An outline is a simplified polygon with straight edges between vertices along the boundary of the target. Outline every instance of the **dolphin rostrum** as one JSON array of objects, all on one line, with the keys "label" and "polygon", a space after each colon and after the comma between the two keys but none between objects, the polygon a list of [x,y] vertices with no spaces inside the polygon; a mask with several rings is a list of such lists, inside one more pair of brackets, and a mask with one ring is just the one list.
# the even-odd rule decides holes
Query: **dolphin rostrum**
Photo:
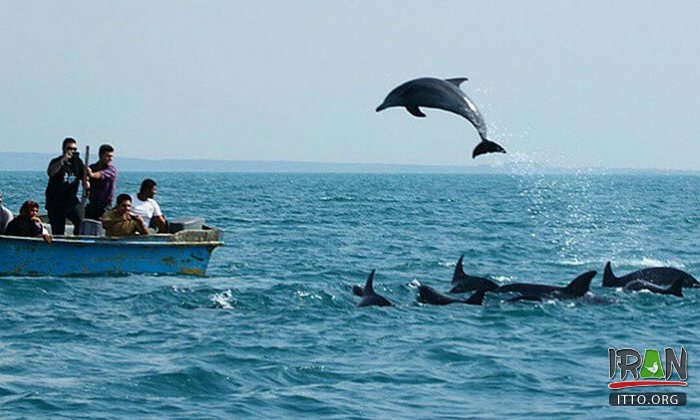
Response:
[{"label": "dolphin rostrum", "polygon": [[514,292],[520,295],[511,300],[523,300],[560,299],[570,299],[583,297],[589,291],[591,282],[597,273],[596,271],[590,271],[580,275],[572,281],[567,286],[559,287],[546,285],[526,283],[514,283],[501,286],[491,292],[496,293]]},{"label": "dolphin rostrum", "polygon": [[489,279],[466,275],[463,268],[463,260],[464,254],[459,259],[455,268],[452,280],[452,284],[453,286],[449,293],[463,293],[473,291],[485,290],[487,291],[496,289],[499,286],[494,282]]},{"label": "dolphin rostrum", "polygon": [[678,278],[682,279],[682,286],[686,288],[696,288],[700,287],[700,283],[691,275],[681,270],[670,267],[655,267],[642,269],[618,278],[614,274],[611,267],[611,263],[608,261],[605,266],[602,287],[624,287],[630,282],[636,280],[641,280],[658,285],[672,285]]},{"label": "dolphin rostrum", "polygon": [[[358,303],[357,307],[374,306],[392,306],[391,302],[390,302],[384,297],[376,293],[373,288],[373,282],[375,271],[373,268],[367,279],[364,287],[361,291],[362,300]],[[353,289],[353,293],[357,295],[359,291],[359,287],[355,286]]]},{"label": "dolphin rostrum", "polygon": [[376,108],[376,112],[392,107],[405,107],[408,112],[417,117],[423,117],[427,116],[420,110],[420,107],[441,109],[461,116],[468,120],[478,131],[481,141],[475,148],[473,152],[473,158],[482,154],[497,152],[506,153],[505,149],[487,138],[487,129],[484,119],[473,101],[459,88],[460,84],[469,79],[465,78],[442,79],[425,77],[409,81],[397,87],[391,91],[380,106]]}]

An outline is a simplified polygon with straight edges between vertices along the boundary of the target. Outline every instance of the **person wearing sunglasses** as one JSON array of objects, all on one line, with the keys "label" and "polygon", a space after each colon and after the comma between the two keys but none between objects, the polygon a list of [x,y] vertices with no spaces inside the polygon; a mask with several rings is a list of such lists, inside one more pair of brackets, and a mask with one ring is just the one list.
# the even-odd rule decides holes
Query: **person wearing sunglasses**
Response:
[{"label": "person wearing sunglasses", "polygon": [[89,182],[86,175],[85,165],[79,156],[77,140],[67,136],[62,143],[62,154],[50,161],[47,171],[49,181],[46,190],[46,207],[53,235],[65,235],[66,218],[72,222],[76,232],[81,223],[80,202],[77,196],[78,187],[82,180],[84,189],[89,189]]}]

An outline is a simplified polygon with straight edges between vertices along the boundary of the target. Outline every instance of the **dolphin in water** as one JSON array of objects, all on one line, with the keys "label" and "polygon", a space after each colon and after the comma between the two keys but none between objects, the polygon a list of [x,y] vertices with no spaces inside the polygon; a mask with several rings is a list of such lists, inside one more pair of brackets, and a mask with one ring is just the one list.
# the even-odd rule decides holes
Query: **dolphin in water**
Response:
[{"label": "dolphin in water", "polygon": [[630,282],[636,280],[640,280],[658,285],[672,285],[678,278],[682,279],[682,286],[686,288],[700,288],[700,282],[691,275],[678,269],[670,267],[659,267],[647,268],[633,272],[621,277],[616,277],[613,272],[611,267],[611,263],[608,261],[605,266],[604,270],[602,287],[624,287]]},{"label": "dolphin in water", "polygon": [[359,296],[357,297],[362,297],[364,293],[364,289],[362,286],[358,285],[353,285],[351,289],[354,295]]},{"label": "dolphin in water", "polygon": [[358,303],[357,307],[376,306],[392,306],[391,302],[384,297],[376,293],[373,288],[373,283],[375,272],[377,270],[372,270],[367,279],[364,288],[360,290],[359,286],[353,286],[353,293],[358,295],[358,292],[361,292],[362,300]]},{"label": "dolphin in water", "polygon": [[417,117],[423,117],[427,116],[420,110],[420,107],[441,109],[461,116],[468,120],[478,131],[481,141],[475,148],[473,152],[473,158],[482,154],[498,152],[506,153],[504,148],[487,138],[487,129],[484,119],[473,101],[459,88],[460,84],[469,79],[465,78],[442,79],[425,77],[409,81],[397,87],[390,92],[381,105],[376,108],[376,113],[391,107],[405,107],[408,112]]},{"label": "dolphin in water", "polygon": [[509,301],[530,300],[538,301],[544,299],[569,299],[580,298],[587,294],[590,288],[591,281],[597,273],[596,271],[589,271],[578,276],[566,286],[562,287],[528,283],[514,283],[501,286],[491,292],[496,293],[514,292],[520,294],[517,296]]},{"label": "dolphin in water", "polygon": [[463,268],[463,254],[459,259],[455,268],[451,284],[453,286],[449,293],[463,293],[473,291],[485,290],[487,291],[496,289],[499,286],[494,282],[489,279],[466,275]]},{"label": "dolphin in water", "polygon": [[447,305],[455,303],[460,303],[474,305],[482,305],[486,290],[482,289],[477,291],[469,298],[465,300],[451,297],[439,292],[430,286],[419,285],[418,290],[419,294],[418,301],[422,303],[434,305]]},{"label": "dolphin in water", "polygon": [[667,288],[660,287],[659,285],[646,281],[642,280],[633,280],[627,283],[623,288],[628,291],[633,291],[648,290],[654,293],[672,295],[679,297],[683,297],[682,289],[683,285],[684,278],[678,277],[674,283]]}]

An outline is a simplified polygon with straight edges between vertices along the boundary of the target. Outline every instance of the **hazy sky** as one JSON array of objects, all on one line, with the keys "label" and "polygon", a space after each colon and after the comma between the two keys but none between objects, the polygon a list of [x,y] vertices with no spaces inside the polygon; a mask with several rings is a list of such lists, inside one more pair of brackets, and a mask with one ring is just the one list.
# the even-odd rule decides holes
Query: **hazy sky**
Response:
[{"label": "hazy sky", "polygon": [[[442,164],[496,164],[514,159],[570,166],[700,169],[700,118],[700,1],[329,1],[0,1],[0,151],[59,152],[61,139],[70,135],[95,147],[105,140],[115,145],[117,155],[147,158],[193,158]],[[462,87],[481,109],[493,138],[510,152],[470,159],[479,135],[465,119],[442,111],[427,110],[427,119],[416,119],[401,109],[373,111],[394,86],[420,76],[470,77]]]}]

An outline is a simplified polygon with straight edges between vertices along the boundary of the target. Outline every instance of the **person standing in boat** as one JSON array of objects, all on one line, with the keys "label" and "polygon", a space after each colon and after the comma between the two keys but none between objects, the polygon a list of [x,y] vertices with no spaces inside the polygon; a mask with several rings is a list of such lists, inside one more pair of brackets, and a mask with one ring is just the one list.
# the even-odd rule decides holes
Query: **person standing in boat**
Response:
[{"label": "person standing in boat", "polygon": [[89,192],[89,202],[86,207],[85,212],[85,216],[89,219],[100,220],[107,210],[111,209],[117,177],[117,169],[112,163],[114,156],[114,148],[108,144],[102,144],[99,149],[99,158],[98,162],[88,166],[87,172],[91,185]]},{"label": "person standing in boat", "polygon": [[46,208],[48,212],[49,221],[54,235],[63,235],[65,231],[66,218],[72,222],[76,232],[81,222],[81,218],[77,194],[79,183],[83,180],[83,188],[89,188],[89,183],[85,175],[85,165],[79,156],[77,140],[67,136],[62,143],[63,154],[51,160],[47,170],[49,180],[46,190]]},{"label": "person standing in boat", "polygon": [[131,198],[128,194],[120,194],[117,198],[117,204],[115,208],[106,212],[102,218],[102,225],[106,232],[106,235],[112,237],[121,237],[139,235],[148,235],[149,233],[143,220],[140,216],[131,214],[132,205]]},{"label": "person standing in boat", "polygon": [[0,193],[0,234],[4,234],[7,226],[13,218],[13,215],[11,211],[3,205],[3,196],[1,191]]},{"label": "person standing in boat", "polygon": [[20,209],[20,214],[9,223],[5,231],[5,235],[23,237],[43,237],[44,241],[48,243],[52,243],[52,237],[44,227],[38,216],[39,204],[31,200],[29,200],[24,202]]},{"label": "person standing in boat", "polygon": [[143,220],[146,227],[157,227],[159,233],[167,233],[167,224],[159,205],[154,198],[157,193],[157,183],[153,180],[149,178],[142,181],[139,193],[131,196],[132,204],[131,210],[132,214],[140,216]]}]

